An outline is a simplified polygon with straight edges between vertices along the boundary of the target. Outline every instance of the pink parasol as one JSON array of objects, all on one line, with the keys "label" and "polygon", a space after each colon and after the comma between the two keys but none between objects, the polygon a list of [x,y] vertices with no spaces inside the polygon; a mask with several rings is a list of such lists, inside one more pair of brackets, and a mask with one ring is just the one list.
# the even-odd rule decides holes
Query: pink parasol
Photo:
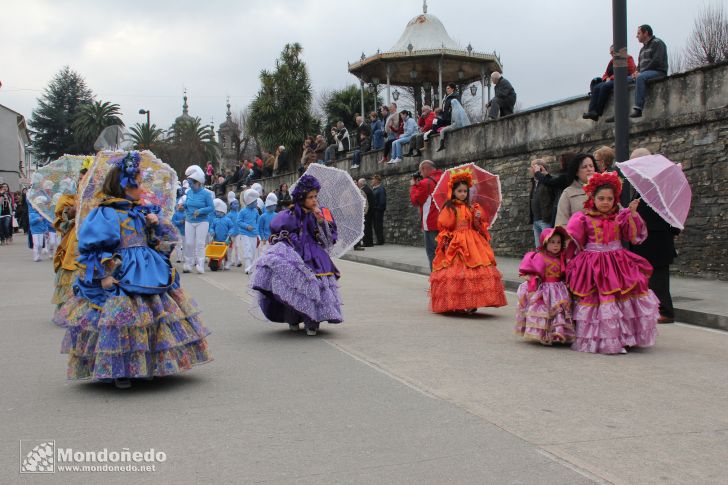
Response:
[{"label": "pink parasol", "polygon": [[499,177],[483,169],[472,163],[469,163],[455,167],[444,172],[437,184],[433,193],[433,199],[438,209],[441,210],[448,199],[449,195],[448,187],[451,175],[455,172],[459,172],[465,170],[469,170],[472,176],[473,184],[470,190],[470,197],[469,201],[471,205],[476,203],[480,205],[484,212],[484,219],[492,226],[496,219],[501,203],[501,187]]},{"label": "pink parasol", "polygon": [[643,201],[649,205],[656,213],[672,226],[682,230],[690,209],[692,193],[688,181],[683,172],[681,165],[673,162],[661,155],[647,155],[616,164],[622,173],[640,195]]}]

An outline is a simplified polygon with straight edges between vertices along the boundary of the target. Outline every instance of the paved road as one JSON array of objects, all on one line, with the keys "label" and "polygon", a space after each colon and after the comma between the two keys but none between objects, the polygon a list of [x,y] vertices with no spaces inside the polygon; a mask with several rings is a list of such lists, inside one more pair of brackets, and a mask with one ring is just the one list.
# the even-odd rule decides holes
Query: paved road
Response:
[{"label": "paved road", "polygon": [[[209,343],[216,360],[185,375],[135,384],[131,390],[121,392],[108,385],[64,381],[65,357],[57,353],[63,331],[50,323],[51,263],[32,263],[30,253],[17,244],[0,250],[3,351],[0,355],[0,437],[0,483],[121,483],[512,483],[516,484],[617,483],[718,483],[728,475],[728,352],[728,334],[680,325],[662,327],[656,348],[623,356],[594,356],[519,342],[512,334],[513,307],[485,311],[468,318],[435,316],[426,311],[425,277],[340,261],[346,322],[338,326],[325,326],[316,339],[254,320],[247,312],[246,278],[240,271],[186,276],[182,283],[201,304],[208,326],[214,331]],[[19,471],[19,440],[55,440],[58,447],[86,450],[104,449],[163,450],[168,458],[152,473],[19,475]]]}]

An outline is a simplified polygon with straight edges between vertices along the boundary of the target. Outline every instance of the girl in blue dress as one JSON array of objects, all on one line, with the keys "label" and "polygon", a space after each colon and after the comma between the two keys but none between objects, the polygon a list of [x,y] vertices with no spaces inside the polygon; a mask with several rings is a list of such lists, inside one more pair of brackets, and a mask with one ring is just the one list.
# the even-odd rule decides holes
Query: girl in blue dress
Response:
[{"label": "girl in blue dress", "polygon": [[172,375],[211,360],[205,338],[209,333],[200,320],[198,307],[179,286],[179,279],[169,260],[157,248],[166,231],[176,231],[169,221],[160,221],[157,215],[159,207],[140,205],[140,190],[139,156],[137,152],[131,152],[116,161],[105,179],[102,190],[97,195],[100,204],[90,212],[79,228],[78,243],[80,270],[74,289],[76,296],[61,307],[60,316],[67,329],[62,345],[62,353],[69,354],[68,379],[114,380],[119,389],[131,386],[129,379]]}]

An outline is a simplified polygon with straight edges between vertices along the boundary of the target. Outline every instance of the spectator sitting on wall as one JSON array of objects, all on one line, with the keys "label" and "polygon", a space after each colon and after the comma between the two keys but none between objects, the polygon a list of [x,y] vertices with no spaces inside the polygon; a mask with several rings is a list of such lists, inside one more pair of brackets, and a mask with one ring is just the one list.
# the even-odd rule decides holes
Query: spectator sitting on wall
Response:
[{"label": "spectator sitting on wall", "polygon": [[315,141],[315,150],[314,150],[316,157],[316,163],[323,163],[324,161],[325,151],[327,147],[326,140],[322,134],[317,134]]},{"label": "spectator sitting on wall", "polygon": [[[607,101],[614,88],[614,66],[613,66],[615,54],[614,47],[610,45],[610,54],[611,58],[602,77],[593,79],[590,88],[590,101],[588,111],[581,116],[585,119],[590,119],[597,121],[603,112]],[[636,69],[634,59],[628,55],[627,60],[629,81],[632,81],[632,76]]]},{"label": "spectator sitting on wall", "polygon": [[273,174],[275,163],[276,158],[274,154],[265,150],[263,153],[263,177],[271,177]]},{"label": "spectator sitting on wall", "polygon": [[336,161],[337,154],[342,154],[348,152],[350,148],[350,140],[348,131],[342,121],[338,121],[336,125],[332,125],[331,134],[333,138],[333,143],[327,147],[324,156],[324,164],[329,165]]},{"label": "spectator sitting on wall", "polygon": [[384,148],[384,121],[378,116],[376,112],[372,111],[369,115],[372,135],[371,144],[371,148],[374,150],[378,150]]},{"label": "spectator sitting on wall", "polygon": [[289,166],[288,153],[284,145],[280,145],[276,151],[273,173],[273,175],[277,175],[289,172],[290,168]]},{"label": "spectator sitting on wall", "polygon": [[435,113],[428,104],[422,107],[422,112],[417,121],[419,132],[415,134],[410,143],[410,151],[404,156],[408,157],[417,156],[421,156],[421,149],[424,147],[425,133],[429,132],[432,128],[433,122],[435,119]]},{"label": "spectator sitting on wall", "polygon": [[513,114],[517,96],[513,87],[509,81],[501,75],[498,71],[494,71],[491,75],[491,81],[495,86],[493,99],[490,100],[486,106],[489,108],[488,119],[496,119],[500,117]]},{"label": "spectator sitting on wall", "polygon": [[316,163],[316,143],[313,136],[306,136],[306,137],[302,146],[302,154],[299,167],[298,169],[298,173],[301,174],[306,170],[311,163]]},{"label": "spectator sitting on wall", "polygon": [[401,162],[403,150],[402,145],[410,141],[410,139],[418,133],[418,127],[410,112],[406,110],[401,111],[403,132],[392,144],[392,152],[393,158],[387,164],[395,164]]},{"label": "spectator sitting on wall", "polygon": [[615,153],[613,149],[607,146],[602,146],[594,152],[594,158],[597,165],[596,170],[601,173],[612,170],[612,165],[614,161],[615,157]]},{"label": "spectator sitting on wall", "polygon": [[361,160],[362,153],[370,151],[371,145],[371,129],[364,121],[362,116],[357,116],[355,120],[357,127],[358,140],[357,147],[353,155],[351,168],[354,169],[359,167]]},{"label": "spectator sitting on wall", "polygon": [[444,150],[446,146],[445,142],[447,133],[470,125],[469,117],[460,103],[459,99],[452,99],[451,104],[451,123],[439,130],[440,136],[440,143],[437,151]]},{"label": "spectator sitting on wall", "polygon": [[641,117],[645,102],[646,82],[651,79],[663,77],[667,75],[668,69],[668,58],[666,45],[663,41],[653,35],[653,30],[649,25],[645,24],[639,27],[637,31],[637,40],[644,45],[640,50],[637,70],[631,75],[635,80],[635,90],[634,107],[630,117],[634,118]]}]

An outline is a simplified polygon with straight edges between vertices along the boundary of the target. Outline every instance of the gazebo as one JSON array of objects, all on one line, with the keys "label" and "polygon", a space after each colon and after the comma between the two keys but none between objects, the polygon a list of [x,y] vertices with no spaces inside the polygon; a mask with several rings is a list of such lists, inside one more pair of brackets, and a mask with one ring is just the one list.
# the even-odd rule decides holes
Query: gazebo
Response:
[{"label": "gazebo", "polygon": [[[377,53],[368,57],[363,52],[360,61],[349,65],[348,71],[360,80],[362,91],[362,112],[364,112],[363,90],[365,83],[375,88],[382,83],[386,84],[387,104],[391,102],[391,86],[414,86],[416,105],[422,91],[428,104],[433,94],[441,106],[442,101],[443,83],[454,82],[461,88],[480,80],[482,94],[488,88],[488,99],[490,99],[490,74],[495,71],[502,72],[501,60],[497,54],[476,52],[470,44],[464,50],[450,37],[441,21],[433,15],[427,13],[427,5],[426,0],[423,3],[423,13],[410,20],[400,38],[389,51]],[[478,85],[472,85],[471,94],[475,96]],[[481,94],[483,111],[485,103],[485,96]]]}]

